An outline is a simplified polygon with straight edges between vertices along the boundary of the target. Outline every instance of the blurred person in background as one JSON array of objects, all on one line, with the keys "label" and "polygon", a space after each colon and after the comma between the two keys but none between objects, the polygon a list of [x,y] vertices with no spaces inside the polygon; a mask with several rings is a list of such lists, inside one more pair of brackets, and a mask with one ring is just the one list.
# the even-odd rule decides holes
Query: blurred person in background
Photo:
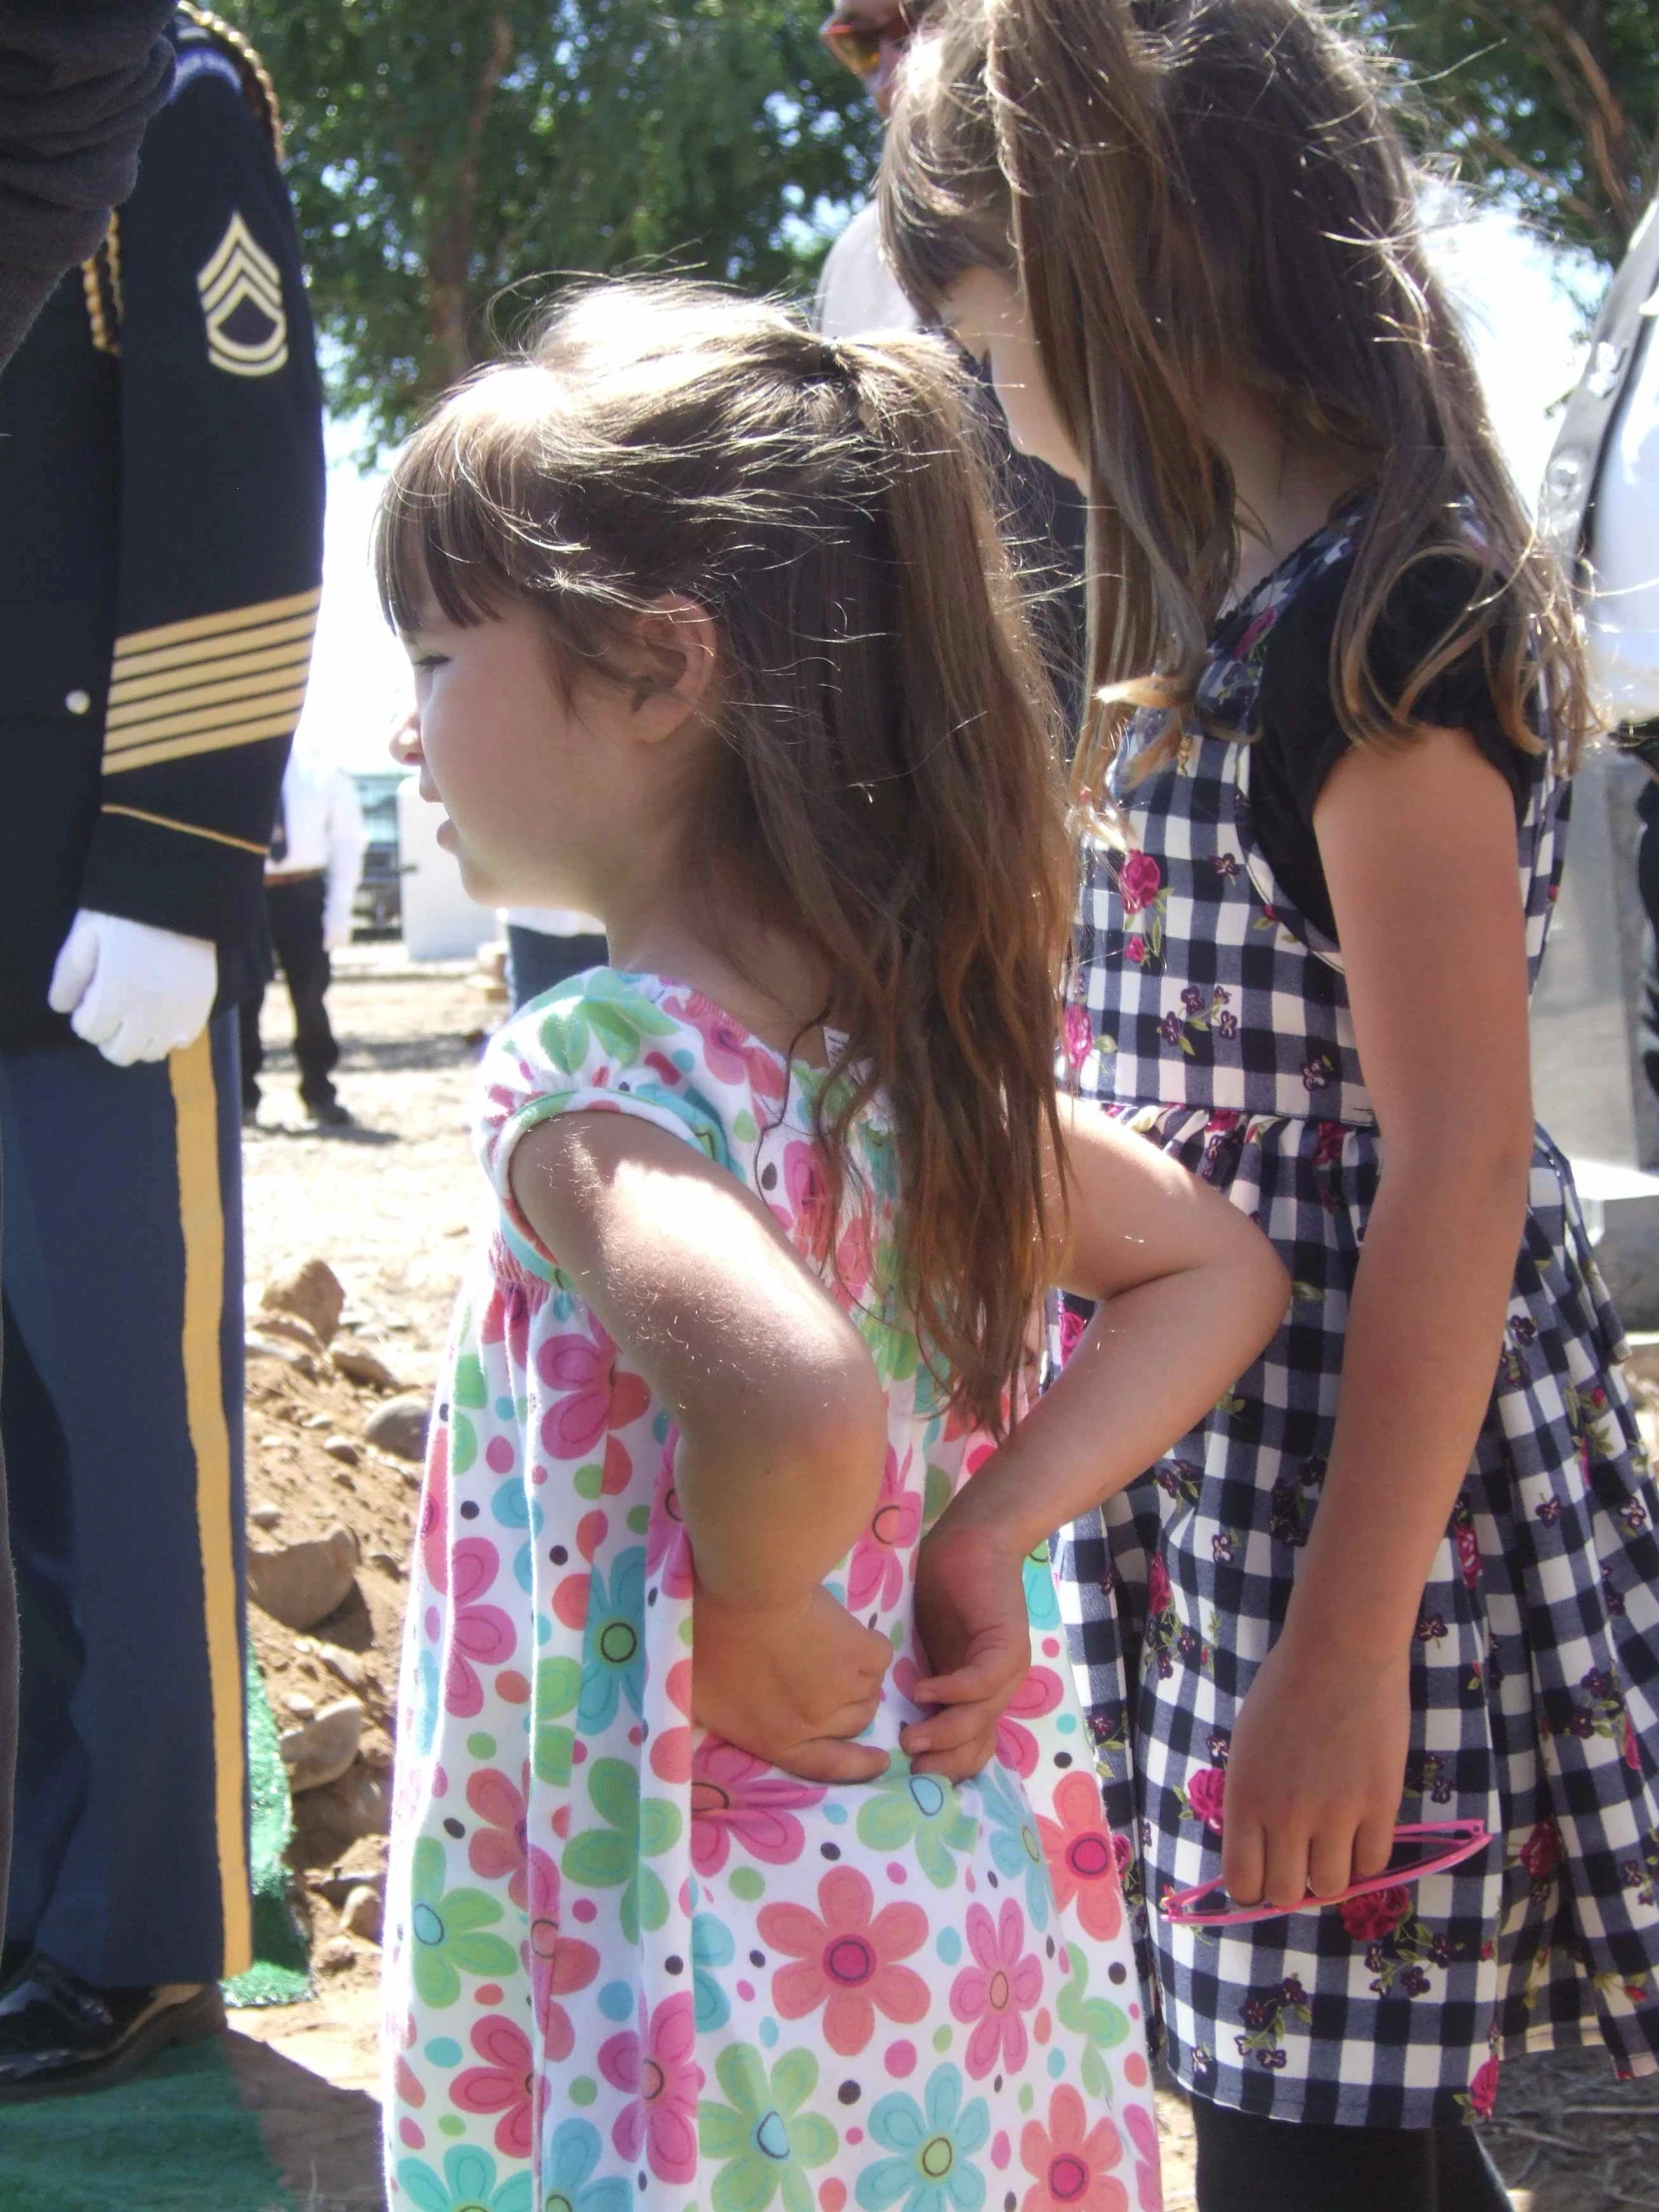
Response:
[{"label": "blurred person in background", "polygon": [[575,909],[549,908],[504,908],[508,949],[507,987],[514,1011],[570,977],[607,962],[607,942],[600,921]]},{"label": "blurred person in background", "polygon": [[237,1007],[269,960],[261,887],[270,830],[304,687],[320,579],[323,471],[319,390],[292,212],[280,175],[276,97],[257,55],[221,26],[184,7],[169,22],[174,91],[147,133],[137,182],[92,256],[58,285],[0,383],[0,661],[7,673],[0,732],[0,1120],[5,1174],[3,1429],[21,1625],[20,1712],[8,1950],[0,1964],[0,2103],[105,2086],[164,2046],[213,2034],[224,2022],[218,1980],[250,1963],[242,1569],[242,1268]]},{"label": "blurred person in background", "polygon": [[[169,96],[174,72],[173,46],[165,35],[173,0],[89,0],[76,14],[45,10],[27,0],[0,0],[0,369],[5,366],[63,274],[96,250],[114,207],[134,189],[139,145],[148,120]],[[0,1942],[5,1934],[16,1716],[16,1613],[7,1529],[5,1466],[0,1450]]]},{"label": "blurred person in background", "polygon": [[[350,941],[353,907],[367,841],[355,788],[348,773],[312,748],[300,745],[290,754],[264,877],[272,946],[284,978],[293,1013],[299,1097],[309,1118],[324,1128],[349,1125],[352,1116],[338,1101],[331,1077],[340,1055],[324,1003],[331,978],[330,955]],[[259,1077],[264,1064],[261,1017],[267,984],[263,981],[241,1002],[242,1108],[244,1124],[256,1121],[261,1100]]]}]

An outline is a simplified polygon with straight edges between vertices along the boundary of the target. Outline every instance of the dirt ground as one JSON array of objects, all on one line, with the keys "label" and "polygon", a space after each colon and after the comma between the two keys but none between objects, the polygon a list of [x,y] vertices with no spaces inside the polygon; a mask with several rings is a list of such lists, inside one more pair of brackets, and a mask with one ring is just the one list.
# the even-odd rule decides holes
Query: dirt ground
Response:
[{"label": "dirt ground", "polygon": [[[397,1649],[418,1476],[408,1462],[368,1445],[361,1427],[394,1384],[428,1390],[435,1378],[464,1239],[477,1215],[483,1188],[464,1133],[469,1090],[482,1032],[501,1015],[470,962],[410,968],[398,947],[358,946],[337,961],[331,1008],[344,1053],[337,1081],[356,1126],[320,1134],[305,1120],[293,1092],[287,1008],[278,990],[267,1000],[265,1101],[245,1148],[250,1330],[264,1282],[313,1255],[325,1258],[348,1294],[337,1340],[378,1358],[390,1381],[353,1382],[288,1339],[249,1359],[248,1485],[254,1540],[268,1544],[347,1526],[361,1557],[353,1594],[307,1637],[296,1637],[254,1608],[250,1616],[279,1726],[349,1693],[364,1704],[366,1729],[354,1766],[337,1782],[299,1797],[292,1859],[296,1899],[310,1933],[317,1996],[299,2005],[234,2014],[233,2060],[275,2155],[307,2212],[366,2212],[377,2203],[376,1947],[347,1901],[380,1882]],[[1620,2085],[1599,2053],[1560,2053],[1506,2064],[1497,2113],[1485,2134],[1520,2212],[1659,2212],[1659,2077]],[[1191,2131],[1179,2092],[1161,2090],[1167,2212],[1193,2212]]]}]

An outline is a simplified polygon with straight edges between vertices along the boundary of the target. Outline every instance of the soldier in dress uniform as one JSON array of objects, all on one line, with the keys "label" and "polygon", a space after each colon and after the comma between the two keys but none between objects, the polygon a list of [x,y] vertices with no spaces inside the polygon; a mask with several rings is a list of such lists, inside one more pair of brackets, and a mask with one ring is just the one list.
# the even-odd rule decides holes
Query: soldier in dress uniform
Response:
[{"label": "soldier in dress uniform", "polygon": [[242,1322],[237,1005],[268,966],[261,878],[288,745],[301,706],[319,586],[323,484],[319,392],[291,207],[279,175],[276,103],[259,58],[228,28],[191,6],[174,16],[175,90],[144,140],[137,185],[93,259],[60,285],[0,385],[0,1132],[4,1145],[4,1355],[0,1400],[23,1636],[17,1815],[0,2006],[0,2101],[103,2085],[165,2044],[215,2032],[224,2019],[217,1982],[250,1962],[242,1591]]}]

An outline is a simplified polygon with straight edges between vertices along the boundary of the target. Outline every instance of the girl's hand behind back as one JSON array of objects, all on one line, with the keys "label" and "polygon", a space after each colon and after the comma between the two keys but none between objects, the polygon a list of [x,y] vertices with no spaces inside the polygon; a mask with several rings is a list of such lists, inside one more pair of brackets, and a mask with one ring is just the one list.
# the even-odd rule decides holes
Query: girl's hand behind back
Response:
[{"label": "girl's hand behind back", "polygon": [[820,1585],[781,1608],[724,1602],[699,1587],[694,1603],[693,1718],[698,1724],[758,1758],[805,1779],[825,1784],[868,1782],[886,1771],[887,1753],[848,1741],[869,1725],[879,1707],[882,1684],[894,1651],[887,1637],[861,1625]]},{"label": "girl's hand behind back", "polygon": [[955,1536],[948,1530],[924,1538],[918,1550],[915,1586],[915,1625],[932,1674],[915,1685],[915,1701],[941,1710],[901,1731],[901,1744],[916,1770],[959,1782],[982,1770],[994,1754],[997,1721],[1026,1679],[1031,1667],[1030,1631],[1022,1561],[995,1539],[971,1529]]}]

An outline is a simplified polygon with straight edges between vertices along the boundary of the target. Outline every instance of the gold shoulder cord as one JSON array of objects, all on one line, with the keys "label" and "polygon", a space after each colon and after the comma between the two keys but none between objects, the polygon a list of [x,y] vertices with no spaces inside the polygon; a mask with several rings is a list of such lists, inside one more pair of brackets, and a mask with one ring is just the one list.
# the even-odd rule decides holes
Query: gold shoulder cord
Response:
[{"label": "gold shoulder cord", "polygon": [[[179,0],[180,11],[227,49],[238,68],[249,107],[266,132],[278,167],[281,162],[281,119],[275,84],[260,54],[238,29],[192,0]],[[119,215],[112,213],[108,230],[96,253],[80,266],[93,346],[100,352],[118,356],[123,302],[120,258]]]}]

